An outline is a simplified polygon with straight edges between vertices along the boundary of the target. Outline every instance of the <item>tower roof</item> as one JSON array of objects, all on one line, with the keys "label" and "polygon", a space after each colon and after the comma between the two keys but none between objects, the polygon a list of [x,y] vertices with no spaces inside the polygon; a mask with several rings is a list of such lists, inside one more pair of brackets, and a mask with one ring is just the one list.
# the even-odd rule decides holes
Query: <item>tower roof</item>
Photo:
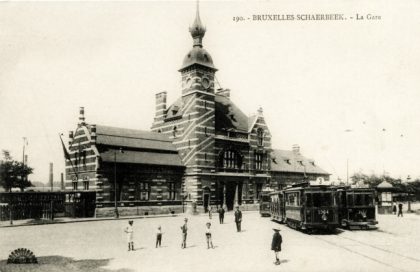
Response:
[{"label": "tower roof", "polygon": [[214,65],[212,58],[210,55],[203,47],[202,41],[205,34],[206,30],[201,21],[199,11],[199,4],[197,0],[196,15],[195,19],[191,27],[190,25],[189,31],[193,39],[193,47],[187,54],[184,58],[182,66],[179,71],[181,71],[190,66],[197,64],[209,68],[213,70],[217,70]]},{"label": "tower roof", "polygon": [[189,30],[193,39],[194,43],[193,47],[194,46],[202,47],[202,40],[205,34],[206,30],[201,21],[199,11],[199,2],[197,1],[196,13],[196,17],[192,26],[190,26]]}]

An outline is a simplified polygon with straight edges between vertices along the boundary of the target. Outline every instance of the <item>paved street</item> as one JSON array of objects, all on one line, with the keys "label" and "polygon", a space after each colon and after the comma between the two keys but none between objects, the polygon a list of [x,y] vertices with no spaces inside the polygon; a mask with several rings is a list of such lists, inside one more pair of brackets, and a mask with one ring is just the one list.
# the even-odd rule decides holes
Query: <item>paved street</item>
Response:
[{"label": "paved street", "polygon": [[[187,249],[181,249],[181,238],[180,227],[183,223],[183,217],[134,219],[134,237],[136,251],[127,252],[126,238],[123,230],[127,222],[121,220],[101,221],[47,225],[0,228],[0,271],[24,271],[28,268],[34,271],[217,271],[420,271],[420,259],[418,253],[420,233],[416,232],[420,226],[420,215],[406,214],[402,219],[392,215],[379,216],[380,229],[375,231],[339,231],[335,234],[327,234],[307,235],[280,224],[283,241],[283,250],[280,255],[282,263],[278,266],[273,265],[274,255],[270,248],[273,226],[280,226],[266,218],[261,218],[257,212],[244,212],[243,232],[237,234],[233,220],[233,213],[226,213],[225,224],[219,225],[217,215],[213,217],[212,222],[214,249],[207,249],[205,235],[205,223],[209,220],[207,216],[190,216]],[[5,261],[12,249],[23,247],[31,249],[39,259],[40,264],[23,266],[6,265]],[[160,224],[164,233],[162,248],[155,249],[155,230]]]}]

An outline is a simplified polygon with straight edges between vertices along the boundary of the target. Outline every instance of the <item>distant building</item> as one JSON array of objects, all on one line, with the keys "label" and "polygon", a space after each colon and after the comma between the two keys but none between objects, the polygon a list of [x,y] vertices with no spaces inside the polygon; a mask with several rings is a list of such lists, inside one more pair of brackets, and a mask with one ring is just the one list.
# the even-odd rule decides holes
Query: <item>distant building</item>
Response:
[{"label": "distant building", "polygon": [[262,189],[267,186],[279,189],[287,184],[321,176],[328,179],[329,174],[301,155],[297,146],[291,151],[273,150],[271,146],[271,134],[265,121],[262,108],[258,109],[258,113],[248,117],[230,100],[230,89],[216,89],[215,74],[217,70],[210,55],[203,47],[203,40],[206,30],[202,25],[198,11],[190,31],[193,41],[193,47],[186,55],[179,71],[182,79],[181,97],[170,105],[167,105],[167,92],[156,93],[156,110],[151,132],[89,124],[85,122],[84,111],[82,107],[77,130],[69,135],[69,145],[71,160],[66,162],[66,190],[91,190],[96,192],[96,216],[111,214],[116,194],[121,214],[146,213],[181,212],[184,202],[189,210],[195,207],[199,212],[206,211],[209,205],[216,206],[224,206],[231,211],[235,205],[241,205],[243,209],[257,209],[257,203]]},{"label": "distant building", "polygon": [[329,180],[330,174],[316,165],[314,160],[309,159],[303,156],[300,152],[300,146],[294,145],[292,150],[280,150],[274,149],[271,154],[271,187],[274,189],[281,189],[288,185],[305,180],[315,180],[319,177],[321,177],[325,180]]}]

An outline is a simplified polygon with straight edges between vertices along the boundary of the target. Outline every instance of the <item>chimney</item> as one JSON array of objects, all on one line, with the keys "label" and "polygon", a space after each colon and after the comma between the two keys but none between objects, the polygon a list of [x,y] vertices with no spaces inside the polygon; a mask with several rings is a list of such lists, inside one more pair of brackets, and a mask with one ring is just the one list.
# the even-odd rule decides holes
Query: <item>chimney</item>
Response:
[{"label": "chimney", "polygon": [[217,94],[223,96],[230,99],[230,89],[224,89],[221,88],[217,89],[216,95]]},{"label": "chimney", "polygon": [[71,146],[74,139],[74,135],[73,131],[69,131],[68,138],[69,136],[69,143],[68,141],[69,146]]},{"label": "chimney", "polygon": [[79,125],[84,125],[85,123],[84,111],[84,107],[80,107],[79,112]]},{"label": "chimney", "polygon": [[96,142],[97,137],[96,132],[96,125],[91,125],[91,143],[95,144]]},{"label": "chimney", "polygon": [[50,163],[49,166],[49,182],[51,187],[51,191],[53,191],[53,163]]},{"label": "chimney", "polygon": [[64,183],[64,174],[63,173],[59,174],[61,175],[61,190],[65,190]]},{"label": "chimney", "polygon": [[166,110],[167,92],[165,91],[156,94],[155,109],[155,121],[160,121],[164,119],[164,115]]},{"label": "chimney", "polygon": [[263,108],[260,106],[258,110],[258,116],[262,116],[263,114]]},{"label": "chimney", "polygon": [[300,155],[300,148],[298,144],[294,144],[292,147],[293,153],[297,155]]}]

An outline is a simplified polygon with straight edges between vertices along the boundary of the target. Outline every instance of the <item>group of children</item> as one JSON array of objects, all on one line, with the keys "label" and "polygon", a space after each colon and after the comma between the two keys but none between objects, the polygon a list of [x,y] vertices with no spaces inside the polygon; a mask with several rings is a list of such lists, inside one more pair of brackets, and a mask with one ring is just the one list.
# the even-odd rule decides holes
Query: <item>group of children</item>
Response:
[{"label": "group of children", "polygon": [[[133,220],[129,220],[128,222],[128,226],[124,229],[124,231],[127,235],[128,249],[128,251],[134,251],[134,241]],[[186,217],[184,220],[184,225],[181,226],[182,236],[182,242],[181,247],[182,249],[186,248],[186,242],[187,238],[188,228],[187,224],[188,220]],[[205,234],[207,243],[208,250],[210,247],[214,248],[212,241],[211,227],[211,223],[207,221],[206,226]],[[161,247],[162,239],[163,234],[161,226],[158,226],[156,233],[156,248]]]},{"label": "group of children", "polygon": [[[275,232],[272,239],[271,250],[274,250],[276,261],[273,263],[279,266],[280,262],[278,254],[281,251],[282,237],[280,234],[280,229],[276,228],[273,228],[274,232]],[[133,232],[133,220],[128,221],[129,225],[124,230],[127,235],[128,247],[128,251],[134,251]],[[207,245],[207,249],[214,248],[212,241],[211,223],[207,221],[206,226],[205,233]],[[184,249],[186,248],[186,244],[188,229],[187,222],[188,224],[188,220],[186,217],[184,220],[184,224],[180,227],[182,232],[182,241],[181,248]],[[161,226],[158,226],[156,233],[156,248],[161,246],[163,232]]]}]

